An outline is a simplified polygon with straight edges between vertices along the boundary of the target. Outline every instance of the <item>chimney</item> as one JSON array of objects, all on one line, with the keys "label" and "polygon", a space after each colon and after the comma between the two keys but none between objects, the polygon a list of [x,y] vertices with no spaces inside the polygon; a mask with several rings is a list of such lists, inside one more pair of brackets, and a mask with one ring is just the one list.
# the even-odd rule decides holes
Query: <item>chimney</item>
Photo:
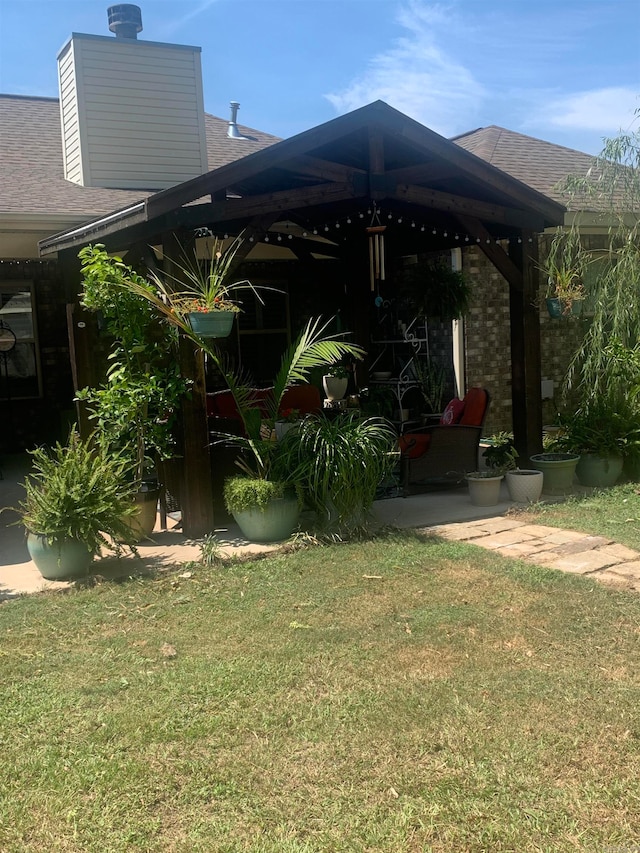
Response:
[{"label": "chimney", "polygon": [[142,23],[141,9],[137,5],[129,4],[119,4],[109,7],[107,11],[109,26],[109,30],[114,33],[117,38],[137,39],[137,34],[143,30]]},{"label": "chimney", "polygon": [[145,41],[136,37],[142,29],[141,8],[132,4],[118,4],[108,7],[109,28],[115,37],[74,33],[58,55],[59,81],[65,179],[82,186],[153,191],[166,188],[205,173],[208,167],[200,53],[199,47]]},{"label": "chimney", "polygon": [[232,101],[230,102],[231,114],[228,129],[228,137],[233,139],[242,140],[247,140],[248,138],[240,133],[237,123],[237,113],[240,106],[239,102]]}]

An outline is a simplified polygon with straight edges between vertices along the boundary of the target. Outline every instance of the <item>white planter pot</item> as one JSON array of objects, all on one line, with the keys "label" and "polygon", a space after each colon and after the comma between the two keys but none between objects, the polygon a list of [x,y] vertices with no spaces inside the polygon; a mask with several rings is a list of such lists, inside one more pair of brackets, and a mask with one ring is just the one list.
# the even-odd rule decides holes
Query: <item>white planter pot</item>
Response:
[{"label": "white planter pot", "polygon": [[478,478],[470,477],[466,477],[468,484],[471,503],[476,506],[493,506],[499,503],[501,482],[503,479],[503,475],[493,477],[482,477]]},{"label": "white planter pot", "polygon": [[331,401],[335,401],[342,400],[346,392],[348,383],[348,378],[342,378],[326,375],[323,378],[323,386],[327,399]]},{"label": "white planter pot", "polygon": [[506,480],[511,500],[515,502],[524,503],[533,503],[539,501],[542,490],[544,477],[543,471],[528,469],[517,469],[506,473]]}]

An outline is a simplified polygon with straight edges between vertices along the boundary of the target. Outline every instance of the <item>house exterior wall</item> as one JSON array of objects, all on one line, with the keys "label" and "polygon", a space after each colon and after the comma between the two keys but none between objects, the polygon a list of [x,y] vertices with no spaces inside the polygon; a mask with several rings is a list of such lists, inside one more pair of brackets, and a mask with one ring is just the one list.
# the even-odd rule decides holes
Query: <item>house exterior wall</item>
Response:
[{"label": "house exterior wall", "polygon": [[159,190],[179,183],[208,172],[200,54],[200,48],[74,33],[58,56],[60,98],[63,135],[65,178],[85,186],[109,188]]},{"label": "house exterior wall", "polygon": [[[469,314],[465,322],[465,362],[467,386],[480,385],[487,388],[492,398],[484,430],[486,436],[501,431],[512,431],[512,421],[509,298],[508,284],[478,247],[473,246],[463,251],[463,271],[469,278],[472,284]],[[545,304],[545,285],[541,283],[539,297],[541,349],[541,377],[554,382],[554,398],[542,401],[543,423],[552,423],[563,404],[562,387],[567,368],[585,332],[588,318],[574,318],[550,319]],[[606,246],[606,239],[603,235],[583,235],[584,246],[592,251],[603,250]]]}]

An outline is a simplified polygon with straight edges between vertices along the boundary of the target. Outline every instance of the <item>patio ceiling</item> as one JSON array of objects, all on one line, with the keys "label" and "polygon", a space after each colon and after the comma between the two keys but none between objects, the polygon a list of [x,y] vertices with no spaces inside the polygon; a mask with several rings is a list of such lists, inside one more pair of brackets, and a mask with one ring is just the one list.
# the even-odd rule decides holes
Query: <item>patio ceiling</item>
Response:
[{"label": "patio ceiling", "polygon": [[[234,233],[248,227],[259,236],[279,220],[288,220],[309,231],[342,219],[374,202],[394,217],[418,218],[422,225],[435,228],[437,236],[425,250],[455,245],[454,232],[495,240],[516,236],[524,230],[536,232],[563,222],[563,207],[384,103],[378,101],[184,183],[154,194],[139,204],[40,242],[42,256],[99,241],[120,250],[139,241],[154,242],[169,230],[206,228]],[[304,252],[305,241],[298,236],[292,250]],[[306,249],[314,250],[311,237]]]}]

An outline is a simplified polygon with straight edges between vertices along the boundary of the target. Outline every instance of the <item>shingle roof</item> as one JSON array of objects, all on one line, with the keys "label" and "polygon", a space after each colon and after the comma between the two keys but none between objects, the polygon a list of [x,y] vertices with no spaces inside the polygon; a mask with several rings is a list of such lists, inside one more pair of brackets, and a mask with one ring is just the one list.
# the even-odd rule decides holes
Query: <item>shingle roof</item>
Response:
[{"label": "shingle roof", "polygon": [[569,175],[577,175],[584,176],[595,160],[591,155],[518,133],[498,126],[492,125],[454,137],[452,141],[498,168],[547,196],[570,208],[568,199],[556,186]]},{"label": "shingle roof", "polygon": [[[106,214],[140,200],[150,194],[139,190],[118,190],[79,186],[64,179],[63,170],[59,104],[58,99],[7,95],[0,95],[0,213],[41,214],[78,214],[79,219]],[[249,139],[245,140],[232,139],[227,136],[228,122],[207,113],[205,117],[209,168],[213,169],[264,148],[278,141],[277,137],[239,125],[240,132]]]}]

